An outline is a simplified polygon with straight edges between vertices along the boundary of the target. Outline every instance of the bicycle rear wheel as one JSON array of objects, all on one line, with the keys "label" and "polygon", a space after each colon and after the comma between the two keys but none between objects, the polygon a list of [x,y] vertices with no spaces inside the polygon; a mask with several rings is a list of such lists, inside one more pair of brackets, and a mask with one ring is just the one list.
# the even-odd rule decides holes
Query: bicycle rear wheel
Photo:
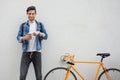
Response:
[{"label": "bicycle rear wheel", "polygon": [[98,78],[98,80],[108,80],[106,77],[105,72],[107,71],[109,74],[112,80],[120,80],[120,70],[115,68],[109,68],[111,69],[107,69],[107,70],[102,72]]},{"label": "bicycle rear wheel", "polygon": [[[61,67],[57,67],[51,70],[45,75],[44,80],[64,80],[67,70],[67,68]],[[77,80],[76,76],[75,75],[71,70],[70,73],[68,80]]]}]

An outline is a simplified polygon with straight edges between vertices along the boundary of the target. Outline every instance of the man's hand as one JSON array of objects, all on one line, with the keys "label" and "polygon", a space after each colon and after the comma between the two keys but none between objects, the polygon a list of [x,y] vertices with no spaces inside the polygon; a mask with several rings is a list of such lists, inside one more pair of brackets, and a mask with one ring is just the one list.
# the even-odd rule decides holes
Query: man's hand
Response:
[{"label": "man's hand", "polygon": [[44,35],[40,32],[38,31],[34,31],[36,32],[33,32],[33,36],[39,35],[41,37]]},{"label": "man's hand", "polygon": [[28,34],[22,38],[23,41],[27,40],[31,40],[32,38],[32,34]]},{"label": "man's hand", "polygon": [[37,31],[33,32],[33,36],[37,36],[39,33],[40,32]]}]

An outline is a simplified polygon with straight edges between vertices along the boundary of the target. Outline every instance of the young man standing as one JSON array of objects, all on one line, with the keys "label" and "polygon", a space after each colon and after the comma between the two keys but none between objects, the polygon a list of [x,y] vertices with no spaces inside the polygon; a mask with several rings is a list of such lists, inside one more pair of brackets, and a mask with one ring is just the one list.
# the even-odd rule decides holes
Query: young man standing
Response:
[{"label": "young man standing", "polygon": [[35,16],[36,18],[36,10],[35,6],[31,6],[27,8],[26,13],[27,11],[28,21],[26,22],[21,24],[21,25],[18,32],[17,38],[18,42],[22,43],[23,54],[22,55],[20,67],[20,80],[26,80],[26,76],[29,68],[30,63],[32,62],[34,67],[36,78],[36,80],[42,80],[42,74],[41,65],[42,67],[41,62],[41,42],[44,38],[46,40],[48,36],[44,27],[43,24],[37,21],[36,22]]}]

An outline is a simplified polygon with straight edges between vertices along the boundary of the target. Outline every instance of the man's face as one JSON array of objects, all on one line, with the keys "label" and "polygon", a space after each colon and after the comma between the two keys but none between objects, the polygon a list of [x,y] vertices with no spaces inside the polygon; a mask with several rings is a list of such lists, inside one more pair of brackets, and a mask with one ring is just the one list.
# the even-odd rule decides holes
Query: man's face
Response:
[{"label": "man's face", "polygon": [[34,21],[36,16],[36,14],[35,10],[30,10],[30,12],[29,10],[27,14],[28,16],[28,20],[30,21]]}]

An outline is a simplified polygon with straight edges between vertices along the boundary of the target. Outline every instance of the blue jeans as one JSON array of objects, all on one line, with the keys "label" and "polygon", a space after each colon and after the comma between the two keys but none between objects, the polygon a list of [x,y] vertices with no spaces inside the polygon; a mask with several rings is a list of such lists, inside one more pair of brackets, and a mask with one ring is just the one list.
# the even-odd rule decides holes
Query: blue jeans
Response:
[{"label": "blue jeans", "polygon": [[29,68],[30,63],[32,62],[34,67],[36,78],[36,80],[42,80],[42,73],[41,66],[42,68],[41,63],[41,52],[23,52],[21,60],[20,69],[20,80],[26,80],[26,76]]}]

